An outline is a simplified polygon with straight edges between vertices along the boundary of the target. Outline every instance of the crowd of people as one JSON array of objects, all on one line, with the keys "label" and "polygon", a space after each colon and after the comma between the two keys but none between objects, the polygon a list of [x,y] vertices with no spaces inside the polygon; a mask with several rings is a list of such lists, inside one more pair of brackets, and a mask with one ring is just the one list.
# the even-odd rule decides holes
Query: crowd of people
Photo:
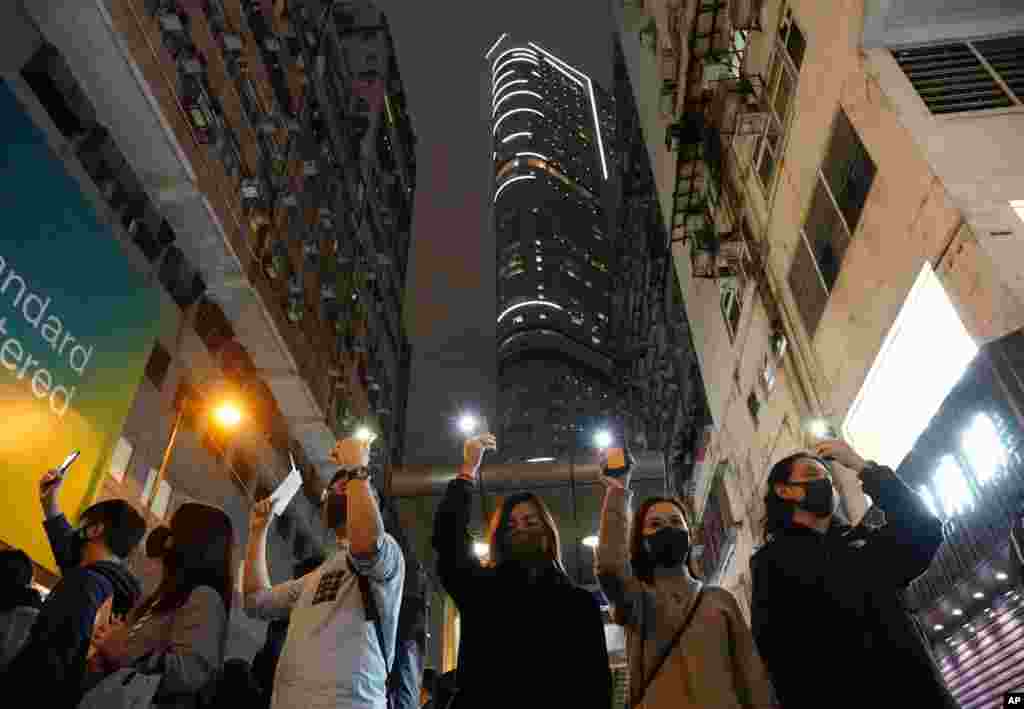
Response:
[{"label": "crowd of people", "polygon": [[[256,706],[277,709],[499,709],[505,707],[612,707],[613,687],[602,612],[593,594],[573,583],[563,564],[558,524],[540,496],[525,492],[504,497],[490,524],[489,555],[482,561],[472,550],[471,511],[480,465],[496,439],[487,433],[465,441],[462,466],[440,501],[432,529],[438,579],[460,612],[457,671],[438,676],[420,661],[425,634],[421,616],[406,612],[402,597],[423,593],[423,578],[385,526],[379,497],[369,478],[369,441],[345,439],[331,453],[337,469],[321,498],[324,525],[334,533],[333,553],[296,564],[292,578],[274,585],[267,568],[267,538],[274,512],[272,499],[256,503],[250,516],[241,601],[248,616],[268,621],[266,644],[253,660],[225,659],[234,593],[232,550],[236,534],[228,515],[217,506],[188,502],[147,536],[145,519],[124,500],[107,500],[87,508],[74,528],[58,507],[62,476],[51,470],[39,481],[44,527],[62,576],[44,601],[32,588],[33,562],[20,550],[0,551],[0,686],[8,696],[33,696],[47,706],[72,708]],[[928,567],[942,540],[940,523],[892,470],[865,460],[842,441],[831,440],[778,461],[769,472],[765,500],[764,544],[752,558],[751,624],[731,591],[704,583],[694,561],[687,510],[677,498],[655,497],[633,503],[630,486],[634,461],[627,449],[613,470],[602,456],[604,497],[594,571],[616,623],[626,627],[631,706],[647,709],[854,706],[897,706],[894,696],[911,698],[914,706],[956,707],[900,598],[902,590]],[[853,527],[842,517],[833,478],[838,466],[856,475],[881,514]],[[148,597],[125,563],[145,537],[144,552],[162,566],[162,578]]]}]

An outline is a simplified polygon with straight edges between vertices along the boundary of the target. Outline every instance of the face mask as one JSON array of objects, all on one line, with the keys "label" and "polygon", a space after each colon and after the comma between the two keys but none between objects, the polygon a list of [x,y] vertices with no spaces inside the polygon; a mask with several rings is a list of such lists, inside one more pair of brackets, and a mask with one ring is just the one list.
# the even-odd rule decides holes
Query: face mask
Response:
[{"label": "face mask", "polygon": [[83,526],[73,530],[73,536],[71,537],[69,546],[70,562],[72,567],[77,567],[82,561],[84,554],[84,549],[89,540],[86,531],[87,527]]},{"label": "face mask", "polygon": [[682,528],[664,527],[652,534],[644,537],[643,544],[646,552],[655,565],[668,568],[672,568],[680,565],[685,562],[690,550],[690,539],[688,530]]},{"label": "face mask", "polygon": [[821,518],[827,517],[833,513],[835,509],[834,491],[831,482],[827,477],[800,483],[789,483],[795,485],[799,485],[805,489],[805,496],[803,500],[797,503],[797,506]]},{"label": "face mask", "polygon": [[325,523],[329,530],[336,530],[345,526],[347,522],[347,499],[345,495],[328,494],[325,504]]},{"label": "face mask", "polygon": [[528,565],[539,565],[548,561],[547,548],[547,536],[542,529],[507,534],[505,554],[509,560]]}]

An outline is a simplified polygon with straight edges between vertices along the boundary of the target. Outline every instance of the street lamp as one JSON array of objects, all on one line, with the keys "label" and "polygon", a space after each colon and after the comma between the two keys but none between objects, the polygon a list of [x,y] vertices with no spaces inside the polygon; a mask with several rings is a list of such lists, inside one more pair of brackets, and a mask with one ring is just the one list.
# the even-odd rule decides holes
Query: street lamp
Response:
[{"label": "street lamp", "polygon": [[601,449],[605,449],[611,446],[612,442],[612,436],[610,432],[606,430],[602,430],[595,433],[594,440],[595,446]]},{"label": "street lamp", "polygon": [[362,441],[370,441],[374,440],[375,436],[369,428],[364,426],[357,429],[355,433],[355,439]]},{"label": "street lamp", "polygon": [[[150,494],[145,506],[151,509],[156,499],[161,484],[166,476],[166,472],[170,462],[180,428],[187,408],[192,400],[187,394],[179,405],[175,421],[168,440],[160,467],[154,480]],[[238,426],[243,418],[243,412],[236,400],[230,396],[223,396],[209,411],[214,421],[223,428],[229,430]]]},{"label": "street lamp", "polygon": [[219,404],[213,411],[214,418],[221,426],[228,429],[233,428],[239,424],[242,418],[242,411],[234,401],[228,400]]}]

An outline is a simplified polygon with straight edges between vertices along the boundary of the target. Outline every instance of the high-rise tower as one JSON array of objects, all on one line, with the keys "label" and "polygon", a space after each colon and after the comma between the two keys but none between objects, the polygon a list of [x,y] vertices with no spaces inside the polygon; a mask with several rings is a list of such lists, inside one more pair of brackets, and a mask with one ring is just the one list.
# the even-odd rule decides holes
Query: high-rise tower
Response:
[{"label": "high-rise tower", "polygon": [[591,78],[536,43],[516,42],[504,34],[486,54],[490,75],[494,173],[493,207],[497,241],[498,303],[497,321],[501,455],[506,461],[570,455],[586,441],[573,439],[591,428],[585,421],[605,417],[611,404],[612,363],[609,342],[612,241],[608,179],[614,174],[609,148],[614,142],[614,101]]}]

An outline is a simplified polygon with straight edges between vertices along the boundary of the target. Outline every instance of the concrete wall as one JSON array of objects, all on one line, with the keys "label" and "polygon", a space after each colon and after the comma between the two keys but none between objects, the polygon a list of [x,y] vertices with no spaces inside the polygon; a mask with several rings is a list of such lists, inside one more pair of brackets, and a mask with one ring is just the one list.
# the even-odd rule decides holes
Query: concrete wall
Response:
[{"label": "concrete wall", "polygon": [[[992,186],[984,178],[1019,154],[1024,132],[1012,130],[1009,116],[986,119],[985,135],[994,130],[992,141],[973,149],[985,137],[946,121],[934,142],[960,141],[937,154],[950,164],[941,174],[908,129],[906,113],[878,79],[880,61],[862,51],[863,3],[835,4],[796,0],[790,5],[808,41],[783,160],[773,189],[765,195],[756,177],[742,168],[749,163],[750,140],[736,139],[733,179],[740,183],[752,229],[768,243],[767,282],[779,305],[790,347],[770,393],[757,380],[769,342],[769,314],[751,283],[744,289],[741,321],[734,339],[730,339],[721,311],[719,286],[714,281],[692,278],[688,245],[674,245],[676,265],[716,428],[697,490],[698,505],[705,500],[717,461],[729,461],[724,477],[728,507],[739,525],[736,554],[722,581],[743,599],[748,591],[748,556],[759,541],[764,478],[772,461],[806,444],[804,426],[809,416],[825,415],[841,424],[924,263],[932,263],[972,336],[980,343],[1024,325],[1024,308],[1012,285],[1024,274],[1024,258],[1004,256],[997,267],[988,243],[970,227],[954,194],[957,183]],[[837,111],[842,107],[879,169],[838,279],[815,335],[809,337],[786,281]],[[764,32],[752,34],[746,71],[765,75],[781,7],[773,0],[763,9]],[[674,165],[655,172],[662,203],[671,196],[675,156],[666,153],[663,118],[660,127],[644,128],[648,146],[660,165]],[[841,477],[839,483],[848,514],[858,520],[866,504],[855,480]],[[649,77],[633,80],[639,106],[649,106],[656,100]],[[752,391],[762,404],[755,424],[746,404]],[[970,155],[985,157],[987,165],[970,164]],[[640,62],[630,61],[631,72],[644,70]],[[625,36],[635,31],[623,24]]]}]

